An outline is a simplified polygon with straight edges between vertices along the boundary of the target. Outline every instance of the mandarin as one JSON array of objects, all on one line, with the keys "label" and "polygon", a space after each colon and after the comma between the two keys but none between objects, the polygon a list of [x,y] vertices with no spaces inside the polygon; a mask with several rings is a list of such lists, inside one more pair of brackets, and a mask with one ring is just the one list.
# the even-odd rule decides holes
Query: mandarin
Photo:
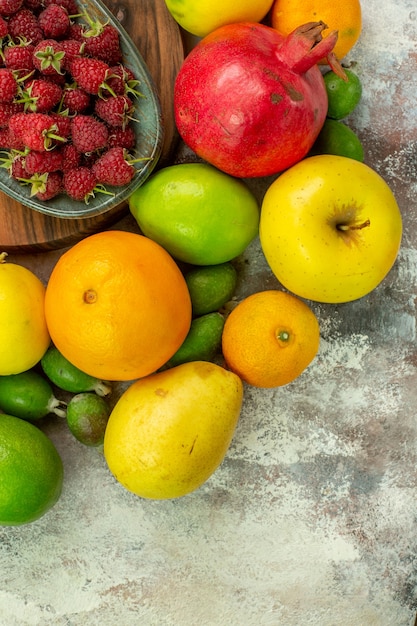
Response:
[{"label": "mandarin", "polygon": [[240,302],[231,312],[225,322],[222,339],[222,351],[227,367],[247,383],[255,387],[268,388],[286,385],[296,379],[312,361],[318,352],[320,336],[319,323],[314,313],[305,302],[291,294],[277,290],[267,290],[250,295]]},{"label": "mandarin", "polygon": [[109,230],[86,237],[64,253],[54,267],[47,285],[45,303],[46,320],[53,343],[66,359],[85,373],[104,380],[125,381],[137,379],[156,371],[175,353],[185,339],[191,325],[191,301],[184,277],[173,259],[160,245],[140,234],[114,230]]},{"label": "mandarin", "polygon": [[321,21],[327,25],[328,31],[323,33],[323,38],[332,31],[338,31],[338,39],[333,51],[338,59],[343,59],[353,47],[359,38],[362,28],[362,16],[360,0],[305,0],[301,2],[297,0],[275,0],[272,6],[270,16],[272,27],[284,35],[287,35],[302,24]]}]

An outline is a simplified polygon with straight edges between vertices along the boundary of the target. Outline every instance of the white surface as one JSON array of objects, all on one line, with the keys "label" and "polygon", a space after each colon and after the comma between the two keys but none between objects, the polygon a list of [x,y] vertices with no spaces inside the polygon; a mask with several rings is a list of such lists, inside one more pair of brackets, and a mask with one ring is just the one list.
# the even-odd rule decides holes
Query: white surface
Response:
[{"label": "white surface", "polygon": [[[222,466],[199,491],[176,501],[144,501],[126,492],[109,474],[101,450],[85,448],[71,437],[64,424],[53,420],[47,429],[63,457],[65,468],[64,492],[59,503],[43,519],[25,527],[0,529],[0,626],[264,626],[408,626],[413,624],[417,605],[416,558],[417,355],[415,329],[417,294],[417,247],[416,220],[417,198],[417,8],[414,0],[363,0],[363,34],[350,57],[364,84],[363,100],[348,124],[357,130],[365,144],[368,163],[376,168],[393,188],[404,215],[404,240],[399,259],[389,276],[373,294],[355,303],[338,306],[313,305],[322,326],[322,342],[317,360],[297,381],[284,388],[266,391],[246,387],[243,411],[232,446]],[[240,262],[239,295],[277,286],[255,241]]]}]

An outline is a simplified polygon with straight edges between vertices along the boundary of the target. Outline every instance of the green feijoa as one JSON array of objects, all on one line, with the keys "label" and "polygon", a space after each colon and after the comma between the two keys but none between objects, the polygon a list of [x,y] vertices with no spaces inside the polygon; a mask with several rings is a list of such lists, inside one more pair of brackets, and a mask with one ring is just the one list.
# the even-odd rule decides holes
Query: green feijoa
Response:
[{"label": "green feijoa", "polygon": [[183,343],[177,351],[166,364],[165,368],[170,368],[181,364],[187,362],[199,360],[208,361],[213,360],[221,345],[221,340],[223,328],[225,320],[222,314],[218,312],[213,312],[196,318],[192,320],[190,329]]},{"label": "green feijoa", "polygon": [[67,421],[69,429],[76,439],[86,446],[98,446],[102,444],[104,439],[104,435],[110,413],[110,407],[105,398],[92,392],[85,392],[74,395],[70,400],[67,407]]},{"label": "green feijoa", "polygon": [[360,101],[362,94],[362,85],[360,79],[352,70],[344,69],[347,79],[346,80],[331,70],[324,74],[324,82],[328,98],[328,106],[327,117],[339,120],[347,116],[352,113]]},{"label": "green feijoa", "polygon": [[364,160],[364,150],[361,141],[354,131],[344,123],[340,121],[331,119],[326,119],[312,150],[311,154],[328,154],[342,156],[354,159],[363,162]]},{"label": "green feijoa", "polygon": [[237,272],[234,266],[229,262],[210,266],[196,267],[190,270],[186,273],[185,278],[190,294],[192,305],[193,315],[197,317],[212,312],[217,311],[227,302],[232,298],[235,292],[237,281]]},{"label": "green feijoa", "polygon": [[4,376],[0,376],[0,409],[4,412],[13,416],[30,421],[35,421],[42,418],[51,413],[53,413],[61,417],[65,417],[66,413],[66,403],[56,398],[49,382],[40,374],[33,370],[29,370],[16,374]]},{"label": "green feijoa", "polygon": [[106,396],[112,391],[109,383],[100,380],[85,373],[75,366],[54,346],[50,346],[40,362],[43,370],[47,377],[58,387],[63,390],[73,393],[79,393],[93,391],[100,396]]}]

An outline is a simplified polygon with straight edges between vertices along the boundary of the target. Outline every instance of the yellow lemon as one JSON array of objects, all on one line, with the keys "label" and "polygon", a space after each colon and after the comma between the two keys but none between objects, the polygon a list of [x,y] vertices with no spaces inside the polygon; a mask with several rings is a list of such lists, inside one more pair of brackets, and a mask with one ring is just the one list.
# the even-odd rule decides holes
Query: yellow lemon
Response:
[{"label": "yellow lemon", "polygon": [[16,374],[29,369],[39,362],[49,346],[50,338],[46,323],[44,309],[45,287],[38,277],[25,267],[12,263],[5,263],[6,253],[1,253],[0,258],[0,316],[1,320],[0,331],[0,375]]}]

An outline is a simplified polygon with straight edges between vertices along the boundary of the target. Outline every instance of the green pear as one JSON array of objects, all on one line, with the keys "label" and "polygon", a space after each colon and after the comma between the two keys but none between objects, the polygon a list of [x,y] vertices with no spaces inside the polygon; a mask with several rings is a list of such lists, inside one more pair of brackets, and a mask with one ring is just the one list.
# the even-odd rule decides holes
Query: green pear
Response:
[{"label": "green pear", "polygon": [[214,363],[202,361],[192,361],[165,371],[153,374],[132,383],[120,397],[110,415],[104,438],[104,455],[109,468],[117,480],[128,490],[143,498],[158,499],[169,499],[183,496],[197,489],[208,479],[222,462],[230,445],[240,415],[243,398],[243,383],[237,375]]}]

